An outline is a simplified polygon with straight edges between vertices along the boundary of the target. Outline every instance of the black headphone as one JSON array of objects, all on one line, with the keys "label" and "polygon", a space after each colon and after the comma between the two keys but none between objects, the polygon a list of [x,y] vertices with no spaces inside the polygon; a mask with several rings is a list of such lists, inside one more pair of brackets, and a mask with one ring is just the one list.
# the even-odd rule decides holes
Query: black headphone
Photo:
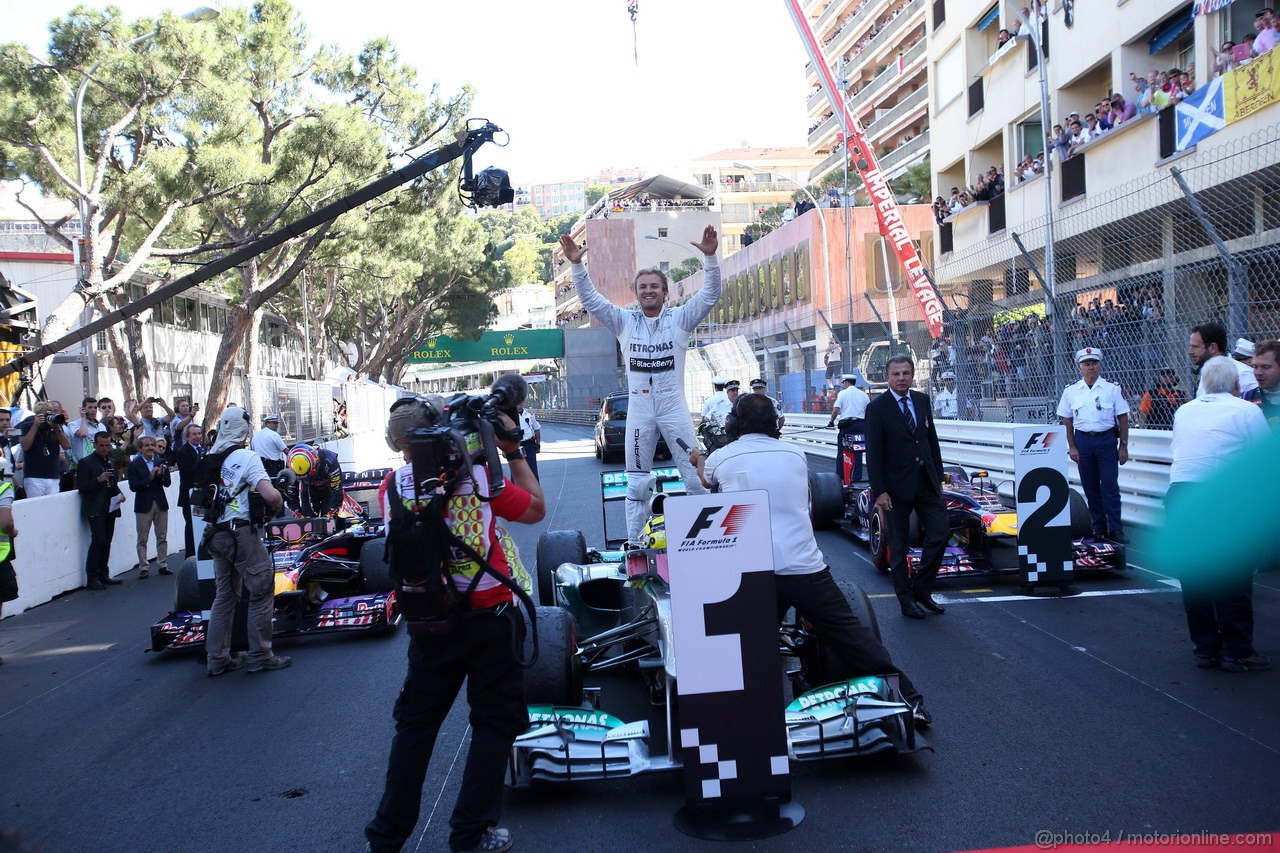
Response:
[{"label": "black headphone", "polygon": [[[742,430],[743,426],[752,426],[756,424],[742,424],[743,416],[739,410],[744,400],[750,397],[760,397],[767,404],[770,428],[762,430],[749,430],[753,432],[759,432],[774,438],[779,438],[781,433],[777,425],[777,419],[770,399],[766,396],[752,393],[745,395],[740,395],[734,402],[730,413],[725,417],[723,426],[730,440],[736,440],[746,433]],[[749,405],[762,405],[753,403]],[[748,416],[747,421],[752,420]]]},{"label": "black headphone", "polygon": [[730,440],[735,440],[740,437],[739,428],[738,407],[744,395],[739,395],[739,397],[733,402],[730,413],[724,418],[723,427]]}]

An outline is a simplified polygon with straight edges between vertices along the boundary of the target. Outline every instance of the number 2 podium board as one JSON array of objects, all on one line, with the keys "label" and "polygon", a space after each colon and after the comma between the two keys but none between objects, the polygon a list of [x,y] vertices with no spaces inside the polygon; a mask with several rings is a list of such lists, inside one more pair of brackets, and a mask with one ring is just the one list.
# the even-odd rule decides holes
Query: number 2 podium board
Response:
[{"label": "number 2 podium board", "polygon": [[1015,491],[1017,504],[1019,566],[1027,587],[1056,586],[1066,591],[1074,576],[1074,560],[1070,522],[1070,488],[1067,476],[1067,444],[1064,426],[1014,427],[1015,473]]}]

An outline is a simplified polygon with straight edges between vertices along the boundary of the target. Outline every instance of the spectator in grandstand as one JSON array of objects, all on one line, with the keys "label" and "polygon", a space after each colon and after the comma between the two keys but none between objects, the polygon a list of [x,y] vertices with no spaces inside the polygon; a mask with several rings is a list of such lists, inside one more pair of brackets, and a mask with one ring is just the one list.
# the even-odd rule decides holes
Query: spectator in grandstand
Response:
[{"label": "spectator in grandstand", "polygon": [[177,402],[177,411],[169,426],[170,439],[169,450],[176,451],[183,444],[186,427],[193,422],[199,411],[199,405],[184,399]]},{"label": "spectator in grandstand", "polygon": [[1178,381],[1173,368],[1165,367],[1160,369],[1154,385],[1145,392],[1139,406],[1146,428],[1164,429],[1172,428],[1175,411],[1186,401],[1186,394],[1177,387]]},{"label": "spectator in grandstand", "polygon": [[[135,438],[146,436],[158,438],[164,435],[169,423],[173,420],[175,413],[160,397],[146,398],[138,408],[139,425]],[[166,415],[159,417],[155,416],[155,408],[157,404],[166,411]]]},{"label": "spectator in grandstand", "polygon": [[1253,52],[1255,56],[1260,56],[1274,48],[1277,43],[1277,36],[1272,17],[1264,10],[1255,15],[1254,26],[1256,34],[1253,44]]}]

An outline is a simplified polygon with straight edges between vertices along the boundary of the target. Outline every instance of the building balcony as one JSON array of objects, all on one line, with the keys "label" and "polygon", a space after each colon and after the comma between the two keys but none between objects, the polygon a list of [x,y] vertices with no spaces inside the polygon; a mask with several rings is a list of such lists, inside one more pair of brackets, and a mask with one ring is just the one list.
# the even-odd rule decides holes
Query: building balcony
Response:
[{"label": "building balcony", "polygon": [[[926,58],[927,54],[927,43],[922,40],[903,54],[903,71],[899,74],[895,62],[891,64],[876,77],[848,99],[850,113],[855,115],[878,97],[882,97],[890,91],[892,83],[906,78],[912,71],[912,66]],[[839,128],[837,117],[833,115],[817,127],[808,137],[808,144],[810,148],[822,147],[828,135]]]},{"label": "building balcony", "polygon": [[885,156],[878,158],[878,163],[881,173],[890,178],[894,177],[908,166],[927,155],[929,148],[929,132],[925,131],[895,149]]},{"label": "building balcony", "polygon": [[901,102],[888,110],[864,128],[864,133],[869,140],[873,140],[886,133],[907,118],[918,112],[922,115],[927,114],[928,94],[927,86],[922,88],[911,94]]},{"label": "building balcony", "polygon": [[808,136],[808,144],[810,148],[816,147],[820,141],[837,129],[839,125],[837,116],[833,114],[816,127]]},{"label": "building balcony", "polygon": [[[910,27],[924,22],[925,0],[914,0],[898,16],[893,19],[853,57],[847,62],[842,74],[856,70],[876,59],[886,48],[900,43],[902,35]],[[840,36],[823,49],[825,56],[838,57],[849,51],[866,32],[866,27],[856,17]],[[813,75],[816,83],[816,72],[811,63],[806,66],[806,77]],[[877,5],[869,2],[868,8]]]}]

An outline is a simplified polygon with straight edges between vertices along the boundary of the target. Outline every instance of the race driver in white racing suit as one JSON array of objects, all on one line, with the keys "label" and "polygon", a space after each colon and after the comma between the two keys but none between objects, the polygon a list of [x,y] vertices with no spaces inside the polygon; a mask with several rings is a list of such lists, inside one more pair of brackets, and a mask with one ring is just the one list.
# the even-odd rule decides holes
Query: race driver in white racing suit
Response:
[{"label": "race driver in white racing suit", "polygon": [[561,250],[572,266],[573,283],[582,305],[592,317],[618,336],[625,362],[630,396],[625,435],[625,455],[628,481],[626,510],[629,540],[639,542],[653,485],[652,464],[659,430],[667,442],[689,494],[706,493],[679,441],[692,450],[695,444],[691,413],[684,392],[684,361],[689,335],[708,314],[721,295],[721,275],[717,256],[718,234],[712,226],[705,227],[701,241],[691,244],[705,255],[703,285],[686,304],[672,308],[665,307],[669,289],[666,275],[659,269],[640,269],[633,282],[639,309],[622,309],[597,292],[581,260],[587,251],[566,234],[560,238]]}]

